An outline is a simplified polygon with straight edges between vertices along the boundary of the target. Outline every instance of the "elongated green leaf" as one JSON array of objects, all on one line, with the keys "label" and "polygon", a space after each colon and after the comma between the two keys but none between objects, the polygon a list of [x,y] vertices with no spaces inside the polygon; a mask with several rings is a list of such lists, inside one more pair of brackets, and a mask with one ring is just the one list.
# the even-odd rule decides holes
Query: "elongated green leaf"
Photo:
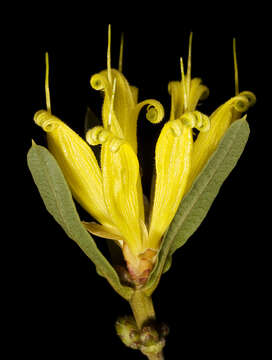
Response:
[{"label": "elongated green leaf", "polygon": [[243,151],[249,135],[249,127],[247,122],[244,118],[234,122],[230,127],[222,139],[216,150],[210,158],[206,165],[193,184],[191,189],[183,199],[175,216],[166,234],[165,234],[159,254],[157,263],[145,287],[145,291],[149,295],[154,291],[159,281],[161,274],[169,269],[171,265],[171,258],[174,251],[183,246],[190,236],[194,233],[205,217],[219,191],[221,186],[236,164]]},{"label": "elongated green leaf", "polygon": [[84,227],[81,222],[75,207],[70,190],[62,173],[55,159],[47,149],[39,145],[33,144],[29,151],[27,156],[28,164],[34,180],[38,188],[45,205],[48,211],[62,227],[68,236],[75,241],[84,252],[93,262],[96,266],[98,273],[107,279],[114,289],[123,297],[129,301],[133,291],[131,288],[121,285],[119,278],[115,270],[99,250],[96,245],[94,240]]}]

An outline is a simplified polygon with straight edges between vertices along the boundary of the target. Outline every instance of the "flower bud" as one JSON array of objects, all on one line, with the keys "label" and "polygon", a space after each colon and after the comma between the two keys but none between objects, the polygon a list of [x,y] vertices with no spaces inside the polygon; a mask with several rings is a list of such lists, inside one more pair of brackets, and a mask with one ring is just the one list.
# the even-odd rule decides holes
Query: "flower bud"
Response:
[{"label": "flower bud", "polygon": [[161,353],[162,350],[165,345],[165,339],[162,339],[157,342],[153,344],[147,346],[143,345],[141,346],[141,350],[143,354],[147,355],[147,356],[151,354],[157,354]]},{"label": "flower bud", "polygon": [[127,316],[123,317],[120,317],[116,322],[115,326],[117,334],[125,345],[133,349],[138,349],[140,345],[140,337],[136,322],[132,316]]},{"label": "flower bud", "polygon": [[151,326],[144,326],[141,332],[140,338],[142,345],[146,346],[150,346],[153,345],[159,341],[159,335],[157,331]]}]

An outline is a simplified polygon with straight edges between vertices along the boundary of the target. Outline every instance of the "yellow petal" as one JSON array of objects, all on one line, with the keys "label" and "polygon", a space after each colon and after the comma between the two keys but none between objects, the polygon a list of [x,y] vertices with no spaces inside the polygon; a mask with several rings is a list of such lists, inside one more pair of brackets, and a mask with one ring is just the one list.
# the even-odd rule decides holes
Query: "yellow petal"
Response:
[{"label": "yellow petal", "polygon": [[[139,113],[143,106],[148,105],[147,110],[147,119],[154,123],[160,122],[164,116],[164,110],[162,106],[158,101],[151,99],[143,101],[137,104],[138,96],[138,90],[135,86],[130,86],[124,75],[115,69],[111,69],[112,78],[116,80],[116,87],[113,98],[113,87],[108,78],[108,71],[106,70],[94,75],[91,79],[91,84],[94,89],[104,91],[104,99],[102,113],[103,124],[105,129],[110,129],[111,132],[118,137],[126,140],[132,147],[137,154],[137,122]],[[111,118],[111,123],[109,128],[109,118]],[[113,105],[111,110],[111,104],[113,100]]]},{"label": "yellow petal", "polygon": [[[114,98],[113,111],[113,120],[110,129],[113,134],[119,137],[124,138],[135,146],[136,138],[136,121],[131,118],[131,114],[136,104],[135,99],[137,96],[137,92],[134,88],[130,86],[124,75],[117,70],[111,69],[112,78],[116,80],[116,90]],[[104,70],[99,73],[92,76],[91,81],[91,85],[94,89],[103,91],[104,95],[104,99],[102,111],[102,116],[104,128],[108,130],[108,122],[109,118],[112,93],[112,85],[108,78],[108,70]]]},{"label": "yellow petal", "polygon": [[147,248],[158,249],[160,245],[160,241],[162,236],[168,227],[174,216],[184,193],[190,169],[191,157],[193,142],[191,127],[183,124],[180,119],[170,121],[165,124],[157,141],[155,154],[156,162],[156,177],[154,198],[152,206],[148,243]]},{"label": "yellow petal", "polygon": [[[112,132],[106,130],[101,126],[96,126],[88,131],[86,135],[86,139],[89,144],[93,145],[104,144],[107,142],[111,141],[112,147],[113,149],[114,147],[115,146],[120,147],[121,144],[125,143],[125,140],[115,137]],[[140,176],[138,176],[137,185],[138,200],[140,217],[144,222],[145,217],[144,200]],[[105,160],[104,156],[105,152],[103,150],[103,145],[102,147],[101,156],[100,160],[102,170],[104,167]],[[137,162],[138,160],[136,156]]]},{"label": "yellow petal", "polygon": [[89,145],[79,136],[64,123],[62,121],[45,110],[41,110],[35,114],[34,118],[35,122],[47,132],[48,145],[49,149],[56,159],[65,177],[74,197],[84,209],[100,222],[105,224],[110,223],[106,206],[104,201],[101,171],[97,163],[97,161]]},{"label": "yellow petal", "polygon": [[216,148],[219,142],[233,121],[241,117],[241,114],[247,110],[249,106],[253,105],[256,99],[253,93],[246,91],[232,98],[222,105],[210,116],[210,130],[207,132],[200,132],[193,146],[192,165],[187,187],[188,191],[197,176],[203,168],[209,158]]},{"label": "yellow petal", "polygon": [[204,100],[208,97],[209,93],[209,91],[208,87],[202,84],[202,80],[199,78],[194,78],[195,79],[192,79],[190,85],[191,83],[190,89],[188,107],[188,111],[193,111],[195,110],[197,105],[200,100]]},{"label": "yellow petal", "polygon": [[103,238],[115,240],[117,241],[118,245],[122,247],[123,243],[123,239],[121,235],[116,228],[104,225],[101,225],[95,222],[82,222],[86,229],[92,234]]},{"label": "yellow petal", "polygon": [[[184,114],[185,110],[184,96],[185,97],[184,91],[185,87],[183,81],[173,81],[169,83],[168,87],[168,91],[171,97],[171,104],[170,121],[178,118]],[[199,78],[195,78],[190,81],[190,87],[188,103],[187,110],[191,112],[195,110],[199,100],[205,100],[209,94],[209,90],[206,86],[202,84],[202,80]],[[185,80],[185,85],[187,80],[187,76],[184,76]]]},{"label": "yellow petal", "polygon": [[144,215],[143,199],[140,180],[138,159],[134,151],[128,142],[115,136],[109,131],[101,127],[97,127],[90,130],[86,136],[88,143],[95,144],[102,143],[101,154],[101,164],[103,179],[103,187],[105,202],[112,220],[115,226],[118,230],[129,247],[131,252],[136,256],[142,252],[143,237],[145,232],[143,231]]},{"label": "yellow petal", "polygon": [[102,146],[103,158],[103,165],[102,169],[103,177],[103,185],[105,198],[107,207],[115,225],[117,227],[133,253],[138,255],[142,250],[142,231],[140,221],[140,214],[138,194],[139,164],[136,156],[131,146],[127,143],[118,143],[118,139],[113,139],[113,141],[109,142]]},{"label": "yellow petal", "polygon": [[133,98],[136,105],[138,103],[138,99],[139,89],[137,87],[133,86],[130,85],[130,89],[132,93]]},{"label": "yellow petal", "polygon": [[139,113],[144,106],[148,105],[147,108],[146,117],[150,122],[155,124],[161,122],[164,116],[164,109],[161,103],[158,101],[154,99],[147,99],[137,104],[137,106],[135,107],[133,115],[136,120],[136,122],[139,114]]}]

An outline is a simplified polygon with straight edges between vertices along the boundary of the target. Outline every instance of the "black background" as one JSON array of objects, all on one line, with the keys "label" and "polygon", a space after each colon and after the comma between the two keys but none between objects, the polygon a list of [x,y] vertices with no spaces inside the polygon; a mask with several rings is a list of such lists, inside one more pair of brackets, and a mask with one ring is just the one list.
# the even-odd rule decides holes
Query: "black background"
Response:
[{"label": "black background", "polygon": [[[266,125],[263,91],[266,82],[263,71],[267,61],[267,29],[264,25],[263,13],[228,10],[223,7],[202,10],[199,6],[189,11],[170,7],[162,8],[160,13],[143,11],[138,15],[133,6],[129,9],[120,8],[121,20],[114,16],[106,20],[102,10],[63,8],[57,12],[54,7],[20,19],[12,46],[12,58],[17,79],[14,83],[12,98],[17,100],[16,114],[21,118],[16,124],[16,134],[19,138],[21,159],[16,166],[22,176],[16,178],[16,200],[11,209],[14,230],[18,236],[13,236],[10,267],[15,274],[11,280],[12,308],[9,324],[11,338],[15,337],[18,345],[10,348],[11,352],[19,350],[30,358],[70,356],[77,359],[99,358],[140,359],[142,354],[124,347],[115,334],[114,323],[117,317],[130,311],[127,303],[116,294],[105,280],[97,275],[94,266],[73,241],[69,239],[46,211],[26,164],[26,154],[33,138],[38,144],[46,145],[44,134],[33,122],[34,112],[45,107],[44,86],[44,53],[48,50],[50,58],[50,85],[52,112],[83,136],[84,116],[88,105],[99,115],[103,98],[89,86],[90,76],[106,67],[107,25],[112,23],[112,67],[117,66],[121,31],[125,34],[123,72],[131,84],[140,88],[139,99],[154,98],[161,101],[169,115],[170,99],[167,92],[168,81],[179,79],[179,57],[187,55],[189,32],[193,31],[192,75],[201,77],[210,90],[210,96],[202,106],[202,111],[208,114],[234,94],[234,83],[232,49],[232,38],[236,36],[239,71],[240,90],[251,90],[257,95],[257,104],[247,112],[251,133],[246,149],[237,166],[226,181],[200,228],[175,255],[171,270],[164,275],[153,297],[158,319],[166,322],[171,327],[165,351],[166,359],[191,359],[199,355],[217,359],[235,354],[240,357],[260,349],[257,337],[261,329],[263,302],[265,298],[264,276],[266,269],[265,251],[267,236],[263,219],[263,196],[260,192],[268,173],[263,167],[269,163],[269,152],[263,149]],[[151,164],[154,159],[153,146],[162,125],[150,125],[142,115],[139,124],[140,157],[144,172],[144,185],[147,190]]]}]

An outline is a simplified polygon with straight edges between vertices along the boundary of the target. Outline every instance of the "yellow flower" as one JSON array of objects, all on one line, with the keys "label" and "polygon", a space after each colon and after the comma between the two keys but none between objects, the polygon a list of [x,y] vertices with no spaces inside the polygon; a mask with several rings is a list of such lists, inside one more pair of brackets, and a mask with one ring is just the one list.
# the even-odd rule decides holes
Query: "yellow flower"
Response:
[{"label": "yellow flower", "polygon": [[196,127],[201,131],[207,131],[208,118],[196,110],[195,112],[185,114],[174,120],[168,121],[164,126],[157,141],[155,154],[156,166],[156,176],[154,196],[152,203],[152,207],[149,232],[148,246],[153,249],[158,249],[160,245],[161,237],[167,229],[171,222],[177,210],[185,191],[188,178],[191,168],[191,161],[193,146],[193,141],[192,128]]},{"label": "yellow flower", "polygon": [[[124,76],[121,71],[122,63],[122,53],[120,50],[119,70],[113,69],[111,67],[110,43],[111,35],[109,26],[108,49],[108,68],[92,76],[90,82],[91,86],[96,90],[102,91],[104,95],[104,99],[102,111],[102,118],[104,129],[110,129],[113,134],[128,141],[131,145],[136,154],[137,152],[137,122],[138,116],[143,106],[148,105],[146,118],[153,123],[158,123],[164,118],[164,110],[161,104],[157,101],[153,99],[145,100],[139,103],[138,102],[138,88],[130,85]],[[123,40],[121,44],[121,49],[123,49]]]},{"label": "yellow flower", "polygon": [[170,120],[176,119],[186,112],[192,112],[195,110],[199,100],[203,100],[207,98],[209,94],[209,90],[206,86],[202,84],[202,80],[199,78],[195,78],[191,79],[191,62],[192,40],[192,32],[189,39],[189,51],[188,56],[187,75],[184,74],[183,61],[181,57],[181,73],[182,77],[181,81],[171,81],[168,85],[168,90],[171,97],[171,107]]},{"label": "yellow flower", "polygon": [[102,177],[101,171],[98,165],[97,161],[93,152],[86,142],[82,140],[79,136],[64,123],[48,111],[40,110],[34,116],[34,120],[47,134],[47,139],[49,150],[53,154],[60,165],[63,173],[75,198],[85,210],[92,214],[99,222],[110,224],[107,208],[103,198]]},{"label": "yellow flower", "polygon": [[234,38],[233,43],[234,66],[235,72],[235,91],[236,95],[217,108],[210,116],[210,131],[203,133],[199,133],[195,142],[192,157],[192,166],[186,189],[189,190],[194,180],[201,171],[209,158],[215,150],[222,137],[233,122],[242,117],[242,113],[246,112],[250,106],[254,105],[256,101],[255,95],[249,91],[244,91],[239,93],[238,78],[238,71],[236,53],[236,42]]},{"label": "yellow flower", "polygon": [[108,59],[108,69],[92,77],[91,82],[92,86],[104,92],[104,99],[102,113],[103,127],[95,127],[87,133],[86,138],[91,145],[101,144],[101,156],[100,167],[90,146],[62,121],[51,113],[49,89],[49,70],[48,57],[46,53],[46,80],[45,85],[47,109],[38,111],[34,116],[34,120],[47,134],[47,140],[49,149],[56,159],[65,177],[74,197],[79,203],[97,222],[84,222],[85,227],[93,234],[106,238],[113,239],[122,249],[132,277],[139,282],[144,282],[153,266],[154,258],[158,249],[150,249],[146,247],[148,234],[145,218],[143,195],[137,155],[136,126],[139,113],[143,106],[147,104],[147,116],[148,120],[155,123],[161,121],[164,115],[164,109],[158,101],[152,99],[137,103],[137,91],[136,87],[131,87],[121,72],[110,67],[110,63]]},{"label": "yellow flower", "polygon": [[200,133],[194,143],[194,147],[192,157],[192,166],[187,186],[188,191],[197,176],[201,171],[209,158],[217,147],[219,142],[233,121],[241,118],[242,113],[255,103],[256,99],[254,94],[248,91],[244,91],[228,100],[228,101],[215,110],[210,117],[210,130],[205,133]]},{"label": "yellow flower", "polygon": [[[150,201],[149,214],[145,214],[143,193],[137,155],[137,121],[139,113],[143,106],[147,105],[147,119],[154,123],[160,122],[165,114],[162,105],[154,99],[138,102],[138,89],[130,85],[122,73],[122,51],[120,51],[119,70],[111,69],[110,48],[110,26],[109,29],[108,54],[107,69],[91,77],[91,84],[94,89],[103,91],[104,97],[102,112],[103,126],[97,126],[89,130],[86,135],[86,142],[81,138],[63,122],[51,114],[48,80],[48,55],[46,59],[46,80],[45,84],[47,109],[38,111],[33,120],[46,131],[49,149],[55,157],[65,177],[74,197],[79,203],[97,222],[83,222],[89,232],[98,236],[111,239],[121,247],[130,274],[137,285],[144,284],[153,267],[161,244],[161,239],[172,221],[186,191],[207,160],[231,122],[255,100],[252,93],[244,92],[231,99],[214,112],[210,118],[195,109],[198,101],[207,97],[208,91],[199,78],[191,79],[191,50],[192,34],[190,39],[187,75],[184,74],[183,63],[181,58],[181,68],[182,80],[169,83],[169,90],[171,97],[171,108],[170,119],[164,125],[157,141],[155,152],[155,167],[154,186]],[[100,167],[88,142],[92,146],[101,145]],[[196,141],[193,140],[193,128],[197,129],[199,133]]]}]

